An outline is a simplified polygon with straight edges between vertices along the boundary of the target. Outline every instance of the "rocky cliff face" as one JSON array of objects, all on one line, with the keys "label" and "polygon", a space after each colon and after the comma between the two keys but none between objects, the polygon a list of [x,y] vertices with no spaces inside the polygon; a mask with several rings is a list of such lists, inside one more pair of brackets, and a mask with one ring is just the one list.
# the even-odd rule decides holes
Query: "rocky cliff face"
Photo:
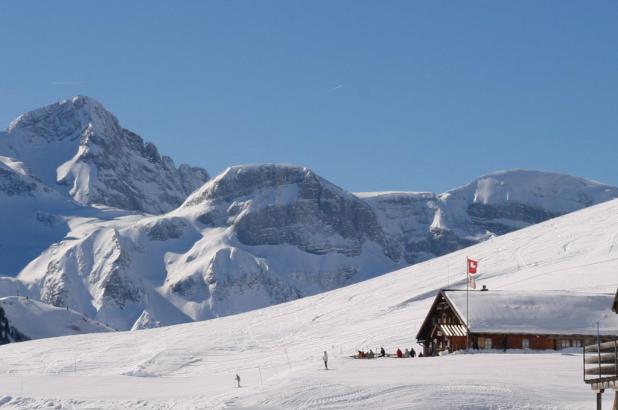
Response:
[{"label": "rocky cliff face", "polygon": [[204,169],[182,165],[178,169],[169,157],[161,156],[153,144],[144,142],[140,136],[121,127],[117,119],[95,100],[88,97],[79,96],[23,114],[11,123],[0,139],[0,154],[18,159],[28,166],[31,174],[52,188],[66,192],[79,203],[87,205],[96,204],[131,210],[158,214],[175,208],[194,190],[203,184],[209,177]]},{"label": "rocky cliff face", "polygon": [[372,241],[382,247],[386,255],[395,261],[399,259],[401,251],[398,243],[387,237],[379,223],[375,212],[364,202],[318,176],[308,168],[276,165],[231,167],[213,183],[206,186],[188,199],[183,208],[195,207],[201,205],[204,211],[198,216],[198,220],[208,226],[233,226],[239,243],[250,246],[271,245],[290,245],[310,254],[321,255],[333,252],[348,256],[360,256],[364,242]]}]

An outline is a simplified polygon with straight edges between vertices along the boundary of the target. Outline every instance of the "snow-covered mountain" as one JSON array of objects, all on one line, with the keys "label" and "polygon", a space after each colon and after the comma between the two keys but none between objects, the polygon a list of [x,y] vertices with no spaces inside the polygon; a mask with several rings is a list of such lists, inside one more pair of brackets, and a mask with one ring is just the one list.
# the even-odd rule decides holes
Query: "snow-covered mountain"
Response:
[{"label": "snow-covered mountain", "polygon": [[82,224],[68,234],[70,238],[47,250],[24,269],[19,277],[42,301],[59,306],[68,306],[120,329],[153,327],[234,314],[315,294],[377,276],[403,266],[462,248],[501,234],[580,208],[618,196],[618,189],[573,177],[529,171],[502,172],[486,176],[465,187],[442,194],[391,194],[352,195],[303,167],[284,165],[252,165],[229,168],[196,191],[177,209],[164,215],[99,224],[96,230]]},{"label": "snow-covered mountain", "polygon": [[382,229],[371,207],[359,199],[319,177],[307,168],[277,165],[232,167],[210,181],[189,197],[181,207],[170,213],[121,224],[117,220],[83,234],[82,226],[68,234],[74,239],[63,241],[46,251],[25,268],[19,276],[45,302],[60,306],[68,306],[121,329],[149,327],[222,316],[267,306],[332,289],[403,266],[399,244],[389,238]]},{"label": "snow-covered mountain", "polygon": [[[349,356],[359,349],[378,349],[383,345],[388,352],[415,345],[415,338],[439,288],[465,288],[464,269],[467,255],[479,260],[478,285],[487,285],[490,294],[494,291],[557,291],[607,294],[607,316],[599,323],[601,331],[615,329],[618,317],[611,309],[612,294],[616,293],[618,264],[618,199],[519,230],[454,253],[326,293],[230,317],[137,332],[84,335],[4,345],[0,357],[0,401],[8,409],[52,408],[161,409],[297,408],[378,409],[556,409],[584,410],[594,406],[594,395],[582,380],[582,358],[579,349],[554,352],[489,352],[418,359],[353,360]],[[564,313],[560,326],[569,327],[569,306],[560,305]],[[330,371],[322,371],[321,355],[328,350]],[[235,388],[235,373],[241,376],[241,389]],[[605,393],[606,405],[613,395]]]},{"label": "snow-covered mountain", "polygon": [[129,210],[158,214],[175,208],[192,192],[203,184],[209,177],[205,170],[183,164],[177,169],[170,157],[160,155],[154,144],[144,142],[140,136],[121,127],[117,119],[98,102],[90,97],[78,96],[23,114],[10,123],[5,133],[0,134],[0,155],[17,159],[27,166],[29,174],[37,178],[50,187],[67,193],[80,204],[99,204]]},{"label": "snow-covered mountain", "polygon": [[231,167],[210,181],[204,170],[187,166],[175,167],[169,158],[160,156],[156,148],[120,126],[118,120],[91,97],[76,97],[25,114],[16,119],[0,137],[0,174],[0,273],[14,276],[19,272],[18,279],[0,278],[0,295],[14,295],[16,290],[49,304],[73,309],[119,329],[141,329],[235,314],[319,293],[374,277],[397,268],[424,261],[557,216],[618,197],[618,188],[570,176],[546,172],[517,170],[494,173],[447,193],[349,193],[304,167],[289,165],[247,165]]},{"label": "snow-covered mountain", "polygon": [[510,170],[497,172],[481,177],[467,185],[441,194],[396,192],[361,193],[357,194],[375,208],[386,231],[397,237],[404,247],[405,258],[408,263],[414,263],[445,254],[502,234],[618,197],[618,188],[577,177],[561,174],[529,170]]},{"label": "snow-covered mountain", "polygon": [[45,304],[25,297],[12,296],[0,298],[0,344],[52,337],[90,333],[109,332],[115,330],[103,324],[89,318],[78,312]]}]

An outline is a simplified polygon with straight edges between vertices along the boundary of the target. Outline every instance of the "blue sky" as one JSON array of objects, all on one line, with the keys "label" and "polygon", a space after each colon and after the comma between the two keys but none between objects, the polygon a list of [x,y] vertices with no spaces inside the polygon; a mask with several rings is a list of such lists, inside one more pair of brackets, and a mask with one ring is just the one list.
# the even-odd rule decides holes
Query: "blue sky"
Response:
[{"label": "blue sky", "polygon": [[0,124],[3,128],[17,114],[79,93],[95,97],[120,118],[122,124],[155,144],[176,161],[200,165],[215,174],[231,164],[277,162],[304,164],[342,187],[355,191],[384,190],[420,190],[443,191],[463,184],[484,173],[506,168],[532,168],[564,172],[618,185],[618,2],[614,1],[323,1],[104,1],[0,1]]}]

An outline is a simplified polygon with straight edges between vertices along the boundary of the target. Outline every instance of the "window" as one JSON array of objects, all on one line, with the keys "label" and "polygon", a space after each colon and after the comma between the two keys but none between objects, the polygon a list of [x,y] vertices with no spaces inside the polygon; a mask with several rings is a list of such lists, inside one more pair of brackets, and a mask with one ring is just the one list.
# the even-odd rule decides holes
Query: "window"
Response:
[{"label": "window", "polygon": [[492,339],[490,338],[484,338],[484,349],[492,349]]},{"label": "window", "polygon": [[582,341],[578,339],[573,339],[572,342],[572,346],[575,347],[582,347]]},{"label": "window", "polygon": [[564,339],[560,341],[560,345],[562,349],[569,348],[570,346],[570,341],[568,339]]},{"label": "window", "polygon": [[522,349],[529,349],[530,344],[529,343],[529,339],[525,338],[526,339],[522,339]]}]

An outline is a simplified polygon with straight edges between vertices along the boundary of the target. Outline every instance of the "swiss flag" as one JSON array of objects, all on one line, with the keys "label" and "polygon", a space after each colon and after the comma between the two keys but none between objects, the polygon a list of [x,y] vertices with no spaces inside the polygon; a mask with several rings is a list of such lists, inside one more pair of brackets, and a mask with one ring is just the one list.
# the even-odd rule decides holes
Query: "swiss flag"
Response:
[{"label": "swiss flag", "polygon": [[477,272],[478,262],[475,260],[468,258],[467,261],[467,267],[468,275],[475,275]]}]

